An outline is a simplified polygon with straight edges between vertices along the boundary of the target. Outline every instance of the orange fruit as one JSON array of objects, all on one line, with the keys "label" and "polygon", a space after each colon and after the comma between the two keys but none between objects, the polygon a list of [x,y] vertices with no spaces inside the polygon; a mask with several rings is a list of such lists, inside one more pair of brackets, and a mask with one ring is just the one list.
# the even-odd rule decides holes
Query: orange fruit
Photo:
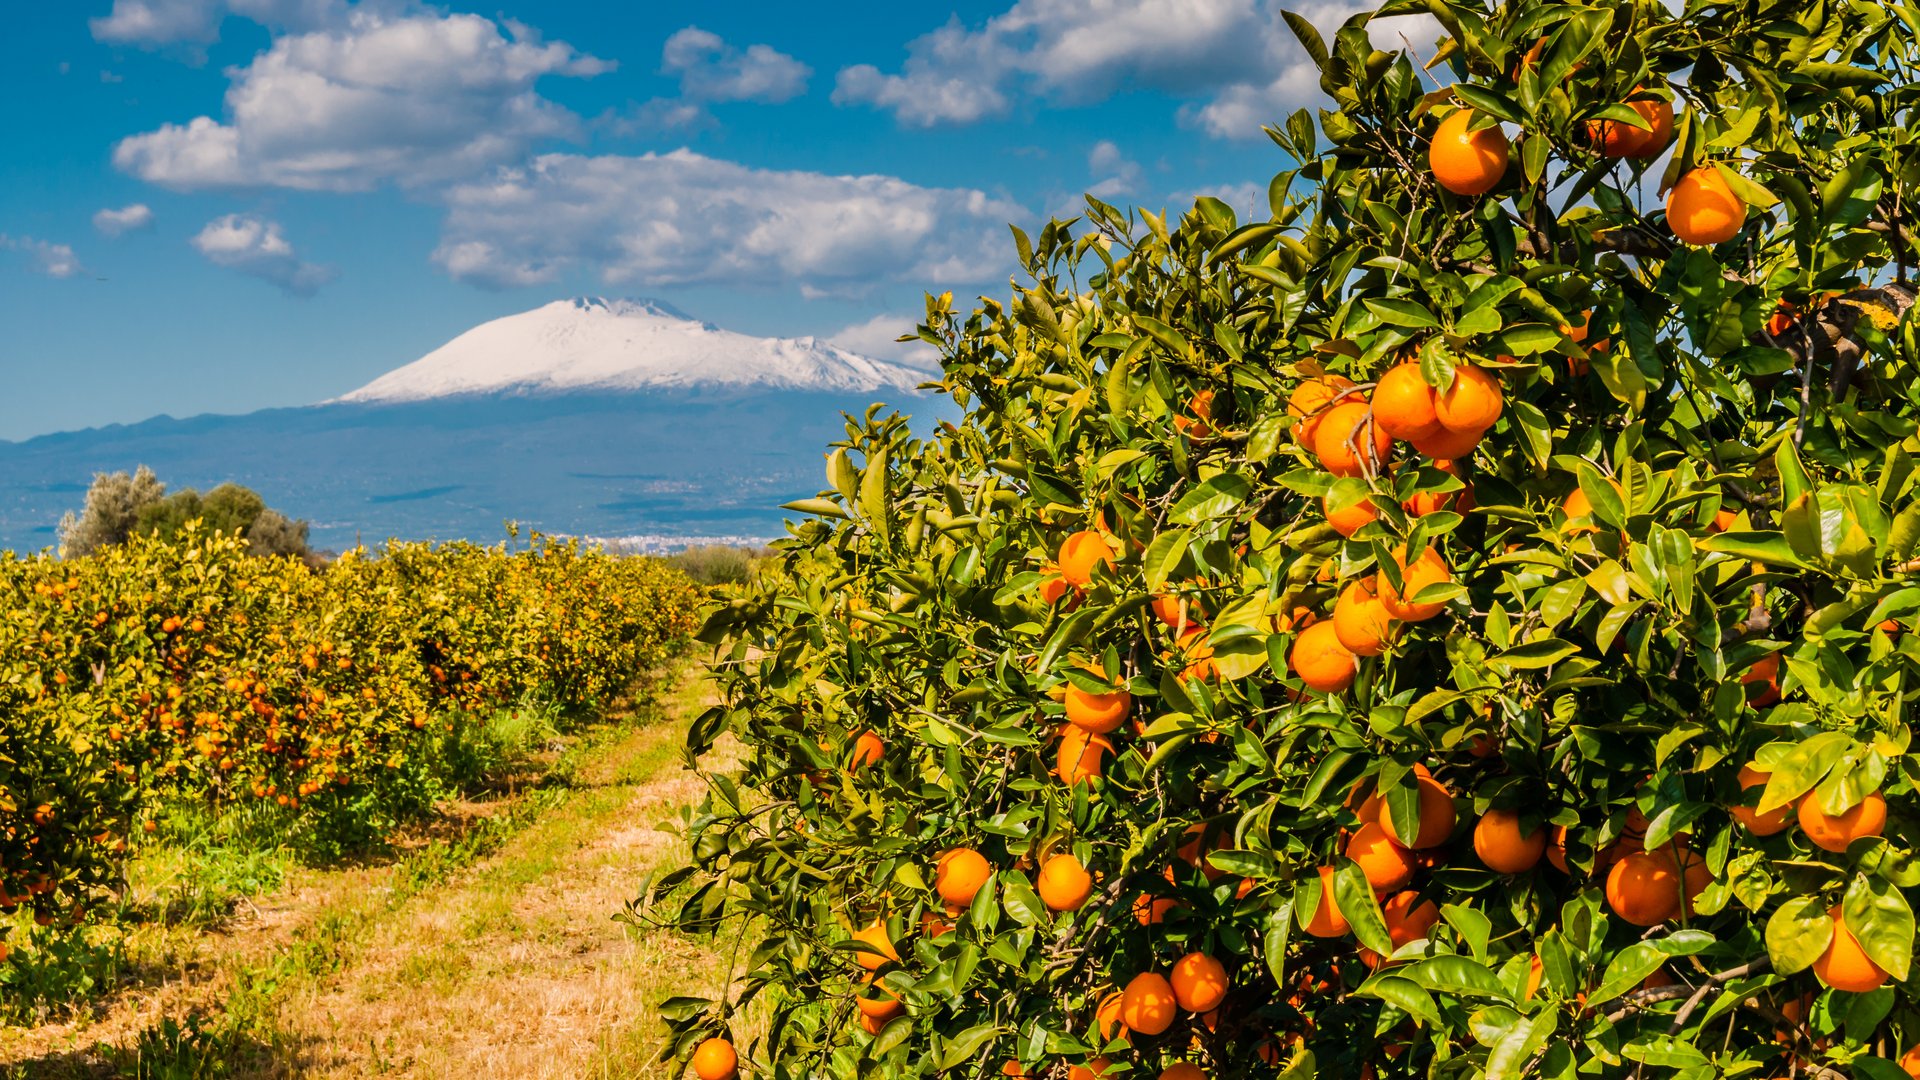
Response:
[{"label": "orange fruit", "polygon": [[1170,1065],[1159,1074],[1158,1080],[1207,1080],[1207,1075],[1201,1068],[1190,1063],[1183,1062]]},{"label": "orange fruit", "polygon": [[1088,732],[1076,725],[1066,724],[1060,728],[1061,743],[1057,753],[1055,774],[1062,782],[1071,787],[1089,779],[1103,775],[1104,755],[1113,749],[1112,744],[1105,736]]},{"label": "orange fruit", "polygon": [[1187,662],[1181,673],[1181,679],[1212,679],[1219,673],[1213,660],[1214,650],[1208,640],[1208,632],[1203,628],[1195,628],[1181,635],[1176,644],[1176,650]]},{"label": "orange fruit", "polygon": [[1125,988],[1120,1015],[1128,1030],[1150,1036],[1164,1033],[1173,1024],[1177,1002],[1171,985],[1165,977],[1153,972],[1145,972],[1135,976]]},{"label": "orange fruit", "polygon": [[863,1016],[883,1024],[904,1010],[904,1006],[893,992],[878,984],[870,977],[865,985],[868,990],[878,990],[880,996],[867,996],[863,994],[856,994],[854,998],[856,1006]]},{"label": "orange fruit", "polygon": [[1544,966],[1540,957],[1537,953],[1529,957],[1529,968],[1523,993],[1523,1000],[1531,1000],[1537,992],[1543,980]]},{"label": "orange fruit", "polygon": [[[1075,726],[1094,734],[1105,734],[1120,728],[1131,708],[1131,695],[1126,689],[1118,689],[1105,693],[1090,693],[1069,682],[1066,686],[1064,697],[1066,719]],[[1103,677],[1104,673],[1088,667]]]},{"label": "orange fruit", "polygon": [[1876,791],[1841,815],[1830,815],[1821,808],[1819,798],[1811,793],[1799,802],[1798,820],[1809,841],[1819,848],[1831,852],[1844,852],[1854,839],[1881,835],[1887,820],[1886,800]]},{"label": "orange fruit", "polygon": [[1394,621],[1376,594],[1373,582],[1367,579],[1360,579],[1348,585],[1337,601],[1331,621],[1340,644],[1355,656],[1370,657],[1379,655],[1394,636]]},{"label": "orange fruit", "polygon": [[1911,1077],[1920,1078],[1920,1043],[1917,1043],[1906,1051],[1899,1060],[1898,1065]]},{"label": "orange fruit", "polygon": [[1111,1067],[1109,1060],[1103,1057],[1096,1057],[1091,1059],[1084,1065],[1073,1065],[1068,1068],[1068,1080],[1099,1080],[1107,1074]]},{"label": "orange fruit", "polygon": [[[1396,951],[1401,947],[1425,936],[1439,919],[1438,908],[1430,901],[1421,899],[1419,893],[1410,890],[1398,893],[1382,904],[1382,912],[1392,946]],[[1377,967],[1384,958],[1368,949],[1362,948],[1359,955],[1371,967]]]},{"label": "orange fruit", "polygon": [[1608,874],[1605,887],[1605,895],[1610,906],[1619,917],[1634,925],[1649,927],[1675,917],[1680,911],[1682,880],[1671,855],[1664,851],[1633,851],[1614,864]]},{"label": "orange fruit", "polygon": [[1367,402],[1350,397],[1324,412],[1314,436],[1313,449],[1323,468],[1337,476],[1371,476],[1391,456],[1393,437],[1372,420],[1372,414]]},{"label": "orange fruit", "polygon": [[1383,374],[1372,392],[1370,401],[1375,424],[1394,438],[1409,440],[1435,434],[1441,425],[1435,412],[1436,398],[1434,390],[1425,382],[1419,363],[1403,362]]},{"label": "orange fruit", "polygon": [[1469,365],[1456,366],[1454,382],[1435,396],[1435,414],[1439,423],[1448,430],[1459,432],[1483,432],[1497,422],[1503,410],[1503,394],[1499,380],[1485,369]]},{"label": "orange fruit", "polygon": [[1743,685],[1748,702],[1755,707],[1763,707],[1777,702],[1780,697],[1778,678],[1780,658],[1778,653],[1772,653],[1760,659],[1741,674],[1740,681]]},{"label": "orange fruit", "polygon": [[[1474,505],[1471,484],[1454,491],[1429,491],[1417,493],[1402,503],[1403,509],[1411,516],[1418,517],[1444,510],[1456,504],[1459,511],[1466,512]],[[1453,477],[1460,477],[1459,467],[1451,460],[1440,459],[1430,462],[1431,466]]]},{"label": "orange fruit", "polygon": [[1137,922],[1142,926],[1158,925],[1164,921],[1167,915],[1180,905],[1175,899],[1155,897],[1144,892],[1135,899],[1133,909]]},{"label": "orange fruit", "polygon": [[1563,825],[1554,825],[1550,831],[1550,842],[1546,852],[1548,861],[1562,873],[1570,873],[1567,861],[1567,841],[1568,827]]},{"label": "orange fruit", "polygon": [[1370,823],[1360,827],[1349,840],[1345,850],[1345,856],[1358,864],[1376,893],[1385,893],[1405,887],[1413,878],[1415,865],[1410,852],[1390,837],[1379,823]]},{"label": "orange fruit", "polygon": [[1410,838],[1395,826],[1390,800],[1383,806],[1379,825],[1389,838],[1404,847],[1417,850],[1435,847],[1447,841],[1456,822],[1456,813],[1451,794],[1440,782],[1428,776],[1418,776],[1416,780],[1419,808],[1419,830]]},{"label": "orange fruit", "polygon": [[1096,1009],[1095,1018],[1095,1030],[1102,1043],[1110,1041],[1117,1035],[1123,1037],[1127,1035],[1127,1030],[1121,1019],[1121,1008],[1125,997],[1122,991],[1114,991],[1101,1000]]},{"label": "orange fruit", "polygon": [[1351,381],[1339,376],[1331,375],[1305,381],[1290,394],[1287,413],[1300,419],[1293,429],[1299,445],[1311,449],[1314,445],[1315,436],[1325,412],[1340,392],[1353,387]]},{"label": "orange fruit", "polygon": [[1363,497],[1349,504],[1335,507],[1330,494],[1322,498],[1323,511],[1330,526],[1343,537],[1351,537],[1366,525],[1378,520],[1378,509],[1368,497]]},{"label": "orange fruit", "polygon": [[1626,102],[1627,106],[1649,123],[1649,130],[1618,121],[1602,120],[1587,121],[1586,128],[1588,138],[1594,149],[1606,157],[1644,159],[1657,155],[1672,140],[1675,115],[1672,103],[1663,99],[1652,98]]},{"label": "orange fruit", "polygon": [[1040,596],[1044,604],[1051,607],[1069,594],[1073,587],[1057,572],[1058,568],[1051,563],[1042,569],[1050,572],[1042,580],[1040,587]]},{"label": "orange fruit", "polygon": [[1216,433],[1212,423],[1212,406],[1214,395],[1213,390],[1202,390],[1193,396],[1189,403],[1187,416],[1174,416],[1173,426],[1191,439],[1197,441],[1214,437]]},{"label": "orange fruit", "polygon": [[1411,441],[1415,450],[1426,457],[1438,460],[1451,460],[1469,457],[1484,436],[1484,431],[1454,431],[1443,426],[1435,434]]},{"label": "orange fruit", "polygon": [[1062,853],[1051,856],[1041,865],[1037,880],[1037,892],[1047,907],[1056,912],[1076,910],[1083,905],[1091,893],[1093,885],[1091,876],[1073,854]]},{"label": "orange fruit", "polygon": [[[1788,828],[1794,816],[1794,807],[1789,803],[1761,816],[1753,806],[1737,805],[1731,808],[1731,815],[1750,832],[1759,836],[1772,836]],[[1748,764],[1742,767],[1737,777],[1743,792],[1764,787],[1769,781],[1771,774]]]},{"label": "orange fruit", "polygon": [[1844,922],[1841,906],[1836,904],[1828,912],[1833,925],[1833,939],[1825,952],[1812,965],[1813,972],[1822,984],[1834,989],[1858,993],[1873,991],[1886,982],[1888,974],[1864,953],[1857,939]]},{"label": "orange fruit", "polygon": [[1333,895],[1333,885],[1334,867],[1322,866],[1318,870],[1321,881],[1321,894],[1318,906],[1305,926],[1306,932],[1311,936],[1323,938],[1343,937],[1350,932],[1350,924],[1339,909]]},{"label": "orange fruit", "polygon": [[937,892],[948,905],[962,907],[968,905],[992,874],[992,869],[985,857],[975,850],[967,848],[956,848],[941,856],[936,865],[935,886]]},{"label": "orange fruit", "polygon": [[851,767],[855,771],[880,761],[884,751],[884,743],[873,731],[869,730],[864,732],[855,739]]},{"label": "orange fruit", "polygon": [[1179,631],[1183,626],[1190,629],[1203,625],[1206,612],[1197,600],[1186,598],[1174,593],[1162,593],[1153,598],[1151,608],[1158,619],[1169,627]]},{"label": "orange fruit", "polygon": [[1731,510],[1722,510],[1717,512],[1708,527],[1710,532],[1717,533],[1725,532],[1738,523],[1738,514]]},{"label": "orange fruit", "polygon": [[708,1039],[699,1044],[691,1060],[693,1071],[700,1080],[730,1080],[736,1075],[738,1063],[736,1051],[728,1039],[715,1037]]},{"label": "orange fruit", "polygon": [[1668,226],[1683,243],[1706,246],[1718,244],[1732,238],[1745,225],[1747,205],[1738,197],[1716,167],[1709,166],[1694,169],[1682,176],[1669,194],[1667,204]]},{"label": "orange fruit", "polygon": [[1322,693],[1336,693],[1344,691],[1351,685],[1356,673],[1357,662],[1354,654],[1341,644],[1336,628],[1331,622],[1318,622],[1301,631],[1295,640],[1289,655],[1289,666],[1309,689]]},{"label": "orange fruit", "polygon": [[1032,1076],[1018,1060],[1010,1059],[1003,1063],[1000,1071],[1002,1076],[1018,1080],[1033,1080]]},{"label": "orange fruit", "polygon": [[1105,537],[1099,531],[1083,530],[1070,535],[1062,542],[1057,560],[1061,575],[1070,584],[1083,587],[1091,582],[1094,568],[1103,563],[1110,568],[1115,565],[1114,555]]},{"label": "orange fruit", "polygon": [[1375,585],[1380,600],[1389,615],[1402,621],[1419,622],[1435,617],[1444,610],[1445,602],[1412,602],[1405,598],[1416,597],[1427,586],[1452,582],[1450,569],[1444,559],[1430,544],[1410,566],[1406,559],[1406,550],[1403,544],[1394,550],[1394,558],[1400,569],[1403,588],[1396,590],[1383,571],[1377,573]]},{"label": "orange fruit", "polygon": [[1547,833],[1545,827],[1536,825],[1531,832],[1522,833],[1519,811],[1511,809],[1491,809],[1475,825],[1473,842],[1476,853],[1489,868],[1504,874],[1518,874],[1530,871],[1544,855],[1547,847]]},{"label": "orange fruit", "polygon": [[884,920],[876,917],[872,922],[852,934],[852,940],[873,951],[860,950],[853,954],[856,961],[860,966],[869,970],[877,970],[888,962],[899,962],[900,956],[889,936]]},{"label": "orange fruit", "polygon": [[1183,842],[1176,848],[1176,855],[1190,865],[1202,871],[1209,882],[1216,881],[1226,873],[1203,860],[1203,842],[1211,838],[1210,848],[1216,850],[1229,845],[1231,839],[1224,830],[1215,828],[1209,838],[1207,826],[1202,823],[1196,823],[1183,830]]},{"label": "orange fruit", "polygon": [[1429,163],[1436,180],[1449,191],[1461,195],[1481,195],[1493,189],[1503,177],[1507,168],[1510,141],[1497,125],[1476,131],[1468,130],[1475,113],[1462,107],[1441,122],[1433,137],[1429,150]]},{"label": "orange fruit", "polygon": [[1171,973],[1170,982],[1176,1001],[1180,1008],[1190,1012],[1203,1013],[1213,1010],[1224,1000],[1231,983],[1222,963],[1206,953],[1194,952],[1186,955],[1176,962]]}]

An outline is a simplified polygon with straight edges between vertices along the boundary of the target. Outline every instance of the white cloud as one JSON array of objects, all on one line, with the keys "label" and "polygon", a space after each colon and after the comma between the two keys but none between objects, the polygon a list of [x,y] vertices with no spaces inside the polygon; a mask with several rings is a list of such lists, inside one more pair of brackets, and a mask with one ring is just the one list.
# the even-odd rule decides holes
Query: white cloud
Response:
[{"label": "white cloud", "polygon": [[594,271],[606,283],[663,286],[703,283],[797,285],[815,295],[843,295],[891,278],[931,284],[987,281],[1001,274],[1006,264],[1006,222],[1027,216],[1022,207],[977,190],[924,188],[890,176],[833,176],[810,172],[755,169],[683,150],[638,156],[543,155],[524,168],[504,169],[489,181],[460,184],[447,191],[448,216],[435,260],[453,277],[493,286],[543,285],[574,269]]},{"label": "white cloud", "polygon": [[716,102],[747,101],[778,104],[803,93],[812,70],[803,63],[764,44],[750,45],[744,52],[732,46],[717,35],[690,25],[669,37],[662,50],[662,72],[679,76],[682,94],[689,99]]},{"label": "white cloud", "polygon": [[[1088,154],[1088,170],[1095,180],[1088,188],[1086,193],[1106,201],[1133,191],[1137,187],[1140,176],[1140,166],[1126,156],[1112,140],[1101,140],[1094,145]],[[1070,216],[1080,212],[1076,207]]]},{"label": "white cloud", "polygon": [[25,236],[11,236],[0,232],[0,250],[20,252],[28,257],[35,271],[51,277],[64,279],[80,273],[83,267],[71,245],[54,243]]},{"label": "white cloud", "polygon": [[303,261],[285,237],[279,224],[253,215],[229,214],[208,223],[191,241],[192,245],[211,262],[267,281],[294,295],[309,296],[335,276],[331,269]]},{"label": "white cloud", "polygon": [[92,223],[98,232],[109,237],[117,237],[129,232],[150,228],[155,215],[148,205],[137,203],[118,209],[104,208],[93,214]]},{"label": "white cloud", "polygon": [[341,27],[279,37],[245,68],[231,69],[225,123],[206,116],[125,139],[114,150],[115,166],[151,182],[178,189],[272,186],[308,190],[361,191],[389,182],[412,186],[471,177],[493,166],[519,160],[540,140],[577,137],[581,127],[575,114],[535,93],[534,83],[544,75],[592,76],[612,66],[559,43],[543,43],[528,29],[471,15],[388,17],[362,7],[354,10]]},{"label": "white cloud", "polygon": [[[1069,103],[1099,100],[1122,86],[1146,87],[1208,100],[1188,117],[1220,137],[1260,137],[1259,126],[1317,97],[1317,73],[1280,15],[1283,6],[1299,11],[1327,35],[1351,14],[1376,6],[1372,0],[1018,0],[1010,9],[972,30],[956,20],[908,44],[908,56],[898,74],[888,74],[871,65],[850,66],[838,74],[833,100],[839,105],[864,104],[891,111],[902,125],[914,127],[969,123],[1006,112],[1014,101],[1031,96]],[[1427,16],[1385,21],[1374,37],[1391,36],[1384,23],[1433,24]]]},{"label": "white cloud", "polygon": [[939,353],[937,349],[921,340],[903,342],[896,340],[905,334],[913,334],[920,320],[918,316],[891,314],[879,314],[868,320],[844,328],[826,336],[834,344],[867,357],[904,363],[910,366],[932,370],[938,367]]},{"label": "white cloud", "polygon": [[221,22],[230,13],[273,27],[312,28],[341,20],[347,12],[346,0],[115,0],[109,14],[88,21],[95,40],[110,43],[154,47],[177,44],[205,45],[217,39]]}]

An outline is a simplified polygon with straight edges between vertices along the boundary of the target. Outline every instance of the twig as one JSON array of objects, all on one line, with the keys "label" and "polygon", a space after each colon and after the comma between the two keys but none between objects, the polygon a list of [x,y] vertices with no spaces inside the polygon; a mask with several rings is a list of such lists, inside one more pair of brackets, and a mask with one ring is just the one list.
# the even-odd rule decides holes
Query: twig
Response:
[{"label": "twig", "polygon": [[1670,1028],[1670,1034],[1678,1034],[1684,1027],[1688,1019],[1709,994],[1732,980],[1767,970],[1771,964],[1770,957],[1763,957],[1747,964],[1710,976],[1709,981],[1700,986],[1678,1011]]}]

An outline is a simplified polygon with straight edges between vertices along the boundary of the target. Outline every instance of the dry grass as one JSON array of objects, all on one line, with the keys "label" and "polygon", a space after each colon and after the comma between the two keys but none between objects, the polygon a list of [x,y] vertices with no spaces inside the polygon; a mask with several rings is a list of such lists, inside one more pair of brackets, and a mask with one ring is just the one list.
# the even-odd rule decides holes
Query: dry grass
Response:
[{"label": "dry grass", "polygon": [[678,857],[677,837],[663,827],[702,797],[700,781],[680,767],[685,724],[708,703],[706,684],[687,680],[665,704],[666,722],[625,730],[582,756],[570,784],[538,804],[518,807],[524,818],[496,850],[436,881],[409,879],[409,862],[329,871],[292,870],[282,888],[252,900],[214,932],[156,926],[128,938],[147,975],[88,1015],[63,1023],[0,1033],[0,1075],[59,1078],[125,1075],[141,1036],[165,1020],[205,1014],[240,1038],[219,1050],[219,1071],[178,1071],[161,1075],[244,1077],[662,1077],[654,1006],[667,996],[717,993],[725,962],[702,943],[666,932],[637,930],[612,918],[638,891],[642,878]]}]

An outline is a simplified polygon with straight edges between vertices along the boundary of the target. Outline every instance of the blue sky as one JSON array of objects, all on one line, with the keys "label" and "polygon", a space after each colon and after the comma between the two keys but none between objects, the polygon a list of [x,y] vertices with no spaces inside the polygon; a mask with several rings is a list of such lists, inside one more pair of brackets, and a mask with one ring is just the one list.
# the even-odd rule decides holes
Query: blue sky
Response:
[{"label": "blue sky", "polygon": [[[0,47],[0,295],[0,440],[147,417],[313,403],[352,389],[481,321],[574,294],[655,296],[726,327],[765,335],[819,335],[883,356],[928,291],[1004,293],[1012,262],[1006,223],[1069,213],[1090,188],[1114,202],[1166,208],[1208,191],[1249,207],[1282,162],[1258,126],[1314,99],[1314,78],[1269,0],[1003,0],[974,3],[705,4],[510,0],[485,9],[385,0],[100,0],[20,6]],[[1298,0],[1290,5],[1329,29],[1361,4],[1350,0]]]}]

